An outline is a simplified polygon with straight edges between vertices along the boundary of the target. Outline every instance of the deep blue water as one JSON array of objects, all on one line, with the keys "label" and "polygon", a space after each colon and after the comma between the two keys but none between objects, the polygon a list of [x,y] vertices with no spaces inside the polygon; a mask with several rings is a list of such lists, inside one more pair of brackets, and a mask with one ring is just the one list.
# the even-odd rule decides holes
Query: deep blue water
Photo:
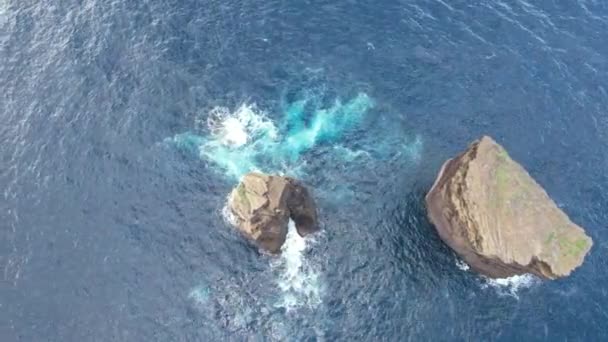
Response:
[{"label": "deep blue water", "polygon": [[[108,0],[58,1],[0,0],[0,341],[216,341],[265,340],[316,341],[600,341],[608,339],[608,91],[608,3],[601,0],[478,1],[446,0],[376,1],[264,1]],[[442,162],[483,134],[491,134],[523,164],[573,220],[585,227],[595,243],[583,266],[563,281],[544,282],[528,277],[495,282],[471,273],[443,243],[426,218],[423,200]],[[223,213],[226,197],[242,173],[251,169],[295,175],[307,183],[317,198],[323,232],[305,240],[291,236],[281,257],[262,255],[229,226]]]}]

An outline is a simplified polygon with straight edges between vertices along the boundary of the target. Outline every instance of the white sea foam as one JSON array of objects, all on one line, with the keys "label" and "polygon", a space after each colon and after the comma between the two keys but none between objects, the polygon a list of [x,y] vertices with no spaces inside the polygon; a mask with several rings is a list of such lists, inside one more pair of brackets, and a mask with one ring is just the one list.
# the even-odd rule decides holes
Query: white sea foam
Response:
[{"label": "white sea foam", "polygon": [[276,282],[281,292],[281,297],[276,306],[285,308],[287,311],[300,307],[309,307],[313,308],[317,306],[321,303],[321,285],[320,272],[317,266],[306,256],[306,252],[315,244],[315,236],[309,235],[303,239],[297,232],[294,222],[290,220],[287,238],[282,248],[280,257],[272,261],[272,267],[276,276]]},{"label": "white sea foam", "polygon": [[519,292],[520,290],[529,288],[541,282],[539,278],[533,275],[529,274],[524,274],[522,275],[516,275],[511,277],[494,279],[483,277],[482,288],[491,288],[497,291],[498,294],[502,296],[511,296],[519,300]]},{"label": "white sea foam", "polygon": [[460,270],[467,271],[471,268],[470,267],[467,263],[460,259],[456,259],[456,265]]},{"label": "white sea foam", "polygon": [[371,156],[369,152],[362,149],[352,149],[341,145],[337,145],[335,146],[334,147],[334,151],[340,155],[346,161],[353,161],[360,158],[371,158]]},{"label": "white sea foam", "polygon": [[271,139],[277,139],[277,130],[273,123],[266,118],[266,113],[258,109],[255,104],[243,104],[232,113],[227,107],[216,107],[212,109],[207,118],[207,125],[209,129],[213,134],[223,145],[237,148],[246,145],[253,138],[261,134],[266,135]]},{"label": "white sea foam", "polygon": [[279,133],[273,122],[268,119],[265,112],[261,110],[254,104],[243,104],[234,111],[224,107],[216,107],[208,113],[205,128],[210,134],[197,140],[196,146],[201,157],[210,161],[225,171],[227,176],[237,178],[248,172],[258,170],[260,159],[267,157],[272,158],[273,152],[277,149]]},{"label": "white sea foam", "polygon": [[236,218],[232,211],[230,209],[229,204],[229,200],[230,194],[226,200],[226,202],[221,211],[221,215],[225,222],[233,226],[237,224]]},{"label": "white sea foam", "polygon": [[[541,282],[539,278],[530,274],[524,274],[522,275],[516,275],[511,277],[494,279],[482,276],[481,287],[483,289],[492,289],[502,296],[511,296],[519,300],[519,291],[523,289],[529,288]],[[463,271],[469,271],[470,267],[466,262],[457,258],[455,263],[458,268]]]},{"label": "white sea foam", "polygon": [[[298,234],[294,222],[290,219],[286,240],[281,249],[281,255],[271,260],[270,266],[275,277],[275,281],[280,291],[281,295],[279,301],[274,305],[289,310],[304,306],[313,308],[321,303],[321,288],[319,267],[305,255],[317,242],[320,233],[303,237]],[[226,222],[232,225],[236,224],[234,215],[227,204],[221,209],[222,216]],[[198,297],[199,291],[195,289],[188,296],[198,302]]]}]

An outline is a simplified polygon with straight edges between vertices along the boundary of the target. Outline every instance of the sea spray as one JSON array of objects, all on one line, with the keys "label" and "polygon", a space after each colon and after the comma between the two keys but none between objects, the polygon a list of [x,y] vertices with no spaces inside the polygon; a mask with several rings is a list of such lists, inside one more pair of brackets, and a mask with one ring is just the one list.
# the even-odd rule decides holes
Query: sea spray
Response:
[{"label": "sea spray", "polygon": [[315,243],[316,234],[302,237],[297,233],[294,222],[290,220],[289,224],[289,228],[286,240],[281,250],[281,255],[273,261],[271,265],[276,275],[276,281],[281,293],[280,297],[275,306],[284,308],[289,311],[301,307],[308,307],[313,308],[321,303],[322,286],[321,285],[320,272],[317,265],[310,259],[305,256]]}]

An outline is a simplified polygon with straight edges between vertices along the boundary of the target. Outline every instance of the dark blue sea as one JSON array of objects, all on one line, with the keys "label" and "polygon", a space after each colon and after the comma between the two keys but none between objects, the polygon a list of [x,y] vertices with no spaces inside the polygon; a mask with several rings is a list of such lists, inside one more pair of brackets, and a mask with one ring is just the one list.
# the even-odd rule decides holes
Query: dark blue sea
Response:
[{"label": "dark blue sea", "polygon": [[[601,0],[382,0],[378,1],[178,0],[0,0],[0,341],[608,341],[608,2]],[[527,275],[491,281],[472,272],[440,239],[428,220],[423,200],[442,163],[485,133],[492,136],[544,186],[557,204],[595,240],[585,263],[568,278],[550,282]],[[241,176],[251,169],[301,178],[316,196],[322,231],[304,239],[291,231],[279,257],[262,254],[230,225],[225,200]]]}]

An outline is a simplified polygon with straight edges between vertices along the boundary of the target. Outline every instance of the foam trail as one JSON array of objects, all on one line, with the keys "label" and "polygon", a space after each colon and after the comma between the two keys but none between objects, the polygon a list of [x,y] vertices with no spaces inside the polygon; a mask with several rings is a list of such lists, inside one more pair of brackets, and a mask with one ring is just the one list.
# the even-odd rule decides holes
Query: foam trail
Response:
[{"label": "foam trail", "polygon": [[272,261],[272,267],[277,277],[276,281],[281,293],[281,297],[276,306],[284,308],[288,311],[299,307],[306,306],[314,308],[321,303],[321,294],[320,273],[316,266],[310,259],[306,258],[306,253],[315,242],[314,237],[309,235],[305,238],[301,237],[297,232],[294,222],[290,220],[289,225],[289,229],[286,241],[282,247],[280,257]]}]

